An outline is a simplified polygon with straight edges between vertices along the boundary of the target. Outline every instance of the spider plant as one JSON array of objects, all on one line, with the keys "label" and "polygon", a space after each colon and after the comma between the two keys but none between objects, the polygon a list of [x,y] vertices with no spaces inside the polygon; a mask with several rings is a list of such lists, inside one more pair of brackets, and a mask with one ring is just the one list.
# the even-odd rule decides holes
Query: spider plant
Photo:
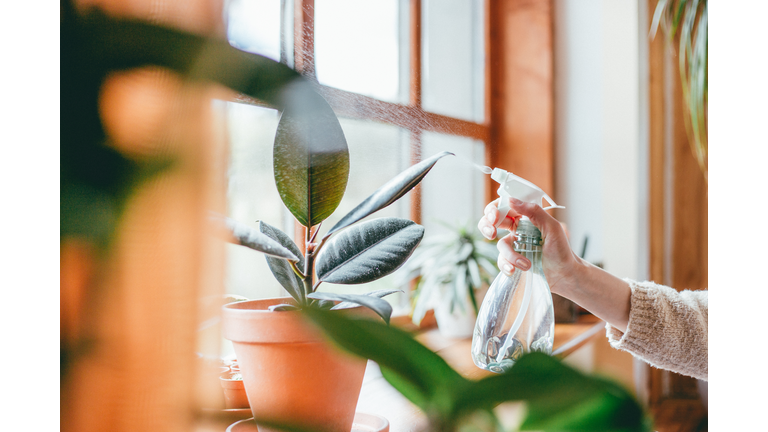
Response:
[{"label": "spider plant", "polygon": [[441,221],[437,221],[450,229],[447,233],[437,235],[427,239],[418,247],[413,256],[403,267],[402,278],[404,282],[416,280],[412,316],[413,322],[418,325],[440,291],[441,285],[448,288],[448,296],[442,301],[448,301],[451,313],[456,308],[463,312],[470,306],[466,300],[467,296],[474,311],[478,314],[478,307],[474,292],[484,285],[489,284],[498,273],[495,263],[498,254],[494,242],[486,241],[473,225],[467,224],[453,226]]},{"label": "spider plant", "polygon": [[708,9],[707,0],[659,0],[655,10],[650,33],[654,37],[660,25],[671,43],[678,31],[680,40],[678,51],[680,77],[684,103],[687,113],[685,117],[685,125],[693,153],[706,179],[707,178],[708,118],[707,112],[708,96],[708,68],[707,64],[708,48]]}]

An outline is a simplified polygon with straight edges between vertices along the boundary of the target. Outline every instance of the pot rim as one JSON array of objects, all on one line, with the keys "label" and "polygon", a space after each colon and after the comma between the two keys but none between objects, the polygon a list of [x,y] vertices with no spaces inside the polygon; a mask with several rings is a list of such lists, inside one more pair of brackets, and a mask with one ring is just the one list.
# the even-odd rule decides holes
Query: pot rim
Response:
[{"label": "pot rim", "polygon": [[224,337],[232,342],[251,343],[321,343],[323,339],[320,331],[316,328],[297,311],[269,311],[267,307],[283,303],[296,304],[292,297],[278,297],[257,300],[239,301],[226,304],[222,307],[222,324]]}]

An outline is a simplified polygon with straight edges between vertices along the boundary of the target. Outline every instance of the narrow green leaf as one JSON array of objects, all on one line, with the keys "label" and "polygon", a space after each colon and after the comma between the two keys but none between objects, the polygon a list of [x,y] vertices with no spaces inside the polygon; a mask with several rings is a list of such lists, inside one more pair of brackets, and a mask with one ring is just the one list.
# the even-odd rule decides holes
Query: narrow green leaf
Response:
[{"label": "narrow green leaf", "polygon": [[320,300],[335,301],[354,303],[358,305],[367,307],[377,313],[388,325],[392,312],[392,306],[385,300],[378,297],[365,295],[353,294],[346,294],[323,292],[315,292],[308,295],[309,298]]},{"label": "narrow green leaf", "polygon": [[344,284],[356,284],[370,282],[392,273],[406,261],[423,237],[424,228],[409,220],[397,218],[379,218],[352,227],[331,238],[323,247],[316,261],[316,273],[319,279],[324,282]]},{"label": "narrow green leaf", "polygon": [[378,189],[344,217],[325,234],[326,238],[338,231],[359,221],[377,211],[389,205],[399,199],[419,183],[440,158],[454,154],[449,152],[442,152],[414,165],[402,172]]},{"label": "narrow green leaf", "polygon": [[210,218],[211,221],[224,227],[233,235],[237,244],[244,246],[271,256],[288,260],[297,263],[300,259],[295,254],[275,240],[255,229],[227,217],[211,213]]},{"label": "narrow green leaf", "polygon": [[284,110],[279,121],[274,143],[273,154],[274,175],[277,188],[283,202],[299,222],[306,227],[315,226],[331,215],[341,201],[345,191],[349,174],[349,154],[346,140],[338,120],[330,106],[320,95],[310,92],[304,92],[296,97],[300,99]]},{"label": "narrow green leaf", "polygon": [[[301,305],[306,304],[303,281],[295,272],[289,262],[285,260],[266,256],[267,263],[272,273],[277,280],[296,301]],[[259,221],[259,231],[265,235],[276,241],[300,258],[297,264],[300,269],[304,269],[304,258],[300,250],[291,238],[280,230],[270,225],[263,221]]]}]

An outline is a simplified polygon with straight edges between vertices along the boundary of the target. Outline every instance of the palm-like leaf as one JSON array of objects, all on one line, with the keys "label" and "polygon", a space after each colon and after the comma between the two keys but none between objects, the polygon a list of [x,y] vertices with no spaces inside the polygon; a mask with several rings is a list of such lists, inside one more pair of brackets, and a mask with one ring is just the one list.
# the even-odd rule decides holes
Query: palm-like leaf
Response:
[{"label": "palm-like leaf", "polygon": [[651,35],[655,35],[661,25],[671,42],[679,30],[679,70],[684,102],[687,113],[685,117],[685,125],[694,156],[697,160],[703,173],[707,177],[708,134],[707,130],[708,82],[708,0],[658,0],[651,27]]},{"label": "palm-like leaf", "polygon": [[344,284],[358,284],[374,281],[393,272],[405,262],[419,243],[424,233],[424,228],[409,220],[397,218],[379,218],[351,227],[331,238],[324,246],[317,260],[316,271],[318,278],[324,282]]},{"label": "palm-like leaf", "polygon": [[399,199],[419,183],[439,159],[445,156],[454,154],[449,152],[442,152],[429,158],[410,167],[393,178],[384,185],[378,189],[344,217],[325,234],[326,238],[338,231],[359,221],[377,211],[389,205]]}]

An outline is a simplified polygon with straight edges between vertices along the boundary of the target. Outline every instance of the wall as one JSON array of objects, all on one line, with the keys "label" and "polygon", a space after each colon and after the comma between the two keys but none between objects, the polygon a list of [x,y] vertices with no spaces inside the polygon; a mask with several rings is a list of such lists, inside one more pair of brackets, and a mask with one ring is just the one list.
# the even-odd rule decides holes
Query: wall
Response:
[{"label": "wall", "polygon": [[[556,217],[567,224],[572,248],[581,254],[585,238],[589,238],[585,258],[590,262],[603,264],[605,269],[618,276],[643,280],[648,277],[647,184],[647,83],[647,0],[554,0],[555,90],[555,188],[553,198],[567,209],[557,211]],[[646,365],[635,365],[631,355],[611,349],[604,339],[589,348],[579,363],[582,369],[604,373],[629,386],[633,383],[639,395],[644,391]]]},{"label": "wall", "polygon": [[590,237],[586,257],[590,262],[603,262],[606,269],[622,277],[645,278],[647,274],[646,218],[647,144],[644,93],[641,88],[642,52],[641,35],[648,33],[640,29],[639,2],[646,4],[644,0],[556,0],[554,9],[555,35],[555,200],[567,208],[555,215],[567,224],[573,249],[580,253],[585,237]]}]

